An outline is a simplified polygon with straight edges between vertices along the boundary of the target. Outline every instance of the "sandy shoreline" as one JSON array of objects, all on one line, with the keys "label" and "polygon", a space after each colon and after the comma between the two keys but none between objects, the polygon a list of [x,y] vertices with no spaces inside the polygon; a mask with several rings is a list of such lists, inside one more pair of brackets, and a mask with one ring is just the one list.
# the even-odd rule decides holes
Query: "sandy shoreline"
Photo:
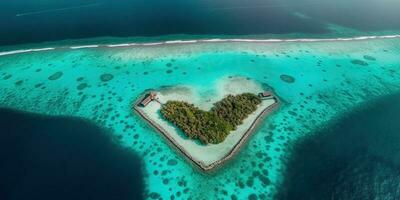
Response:
[{"label": "sandy shoreline", "polygon": [[208,39],[186,40],[173,40],[158,42],[127,43],[113,44],[98,44],[75,46],[50,47],[44,48],[22,49],[17,50],[0,52],[0,56],[3,56],[17,54],[29,53],[41,51],[66,50],[67,49],[73,50],[95,48],[122,48],[138,46],[153,46],[176,45],[194,44],[209,43],[225,43],[229,42],[248,43],[271,43],[294,42],[323,42],[346,41],[358,41],[362,40],[383,39],[387,39],[400,38],[400,35],[384,35],[380,36],[364,36],[344,38],[325,38],[321,39],[315,38],[284,39],[222,39],[218,38]]},{"label": "sandy shoreline", "polygon": [[[216,144],[201,145],[193,140],[185,138],[176,127],[169,123],[160,116],[159,111],[161,107],[160,103],[154,101],[145,107],[137,106],[142,98],[141,96],[134,105],[135,111],[159,132],[167,138],[169,142],[195,164],[203,170],[210,170],[218,166],[229,159],[239,150],[257,126],[262,119],[278,107],[280,101],[275,97],[267,100],[263,100],[255,112],[248,116],[236,130],[232,131],[222,143]],[[207,110],[212,107],[213,103],[221,99],[228,94],[239,94],[245,92],[250,92],[255,93],[263,91],[262,88],[257,85],[252,81],[241,78],[234,78],[232,79],[226,79],[217,83],[218,94],[215,99],[211,99],[202,105],[198,103],[204,101],[195,96],[193,91],[186,87],[181,86],[176,88],[170,88],[165,91],[156,91],[159,102],[163,103],[169,100],[181,100],[193,103],[203,109]],[[237,91],[231,91],[234,87]],[[223,93],[220,92],[223,88]]]}]

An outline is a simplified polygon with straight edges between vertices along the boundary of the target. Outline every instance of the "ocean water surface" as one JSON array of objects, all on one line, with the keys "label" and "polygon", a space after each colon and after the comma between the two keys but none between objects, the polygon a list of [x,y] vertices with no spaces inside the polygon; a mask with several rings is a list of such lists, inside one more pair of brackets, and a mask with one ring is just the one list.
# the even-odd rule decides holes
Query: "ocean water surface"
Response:
[{"label": "ocean water surface", "polygon": [[296,146],[287,170],[284,183],[281,188],[279,199],[305,199],[309,200],[332,199],[379,199],[394,200],[400,198],[400,155],[398,145],[400,141],[400,126],[399,122],[400,116],[400,94],[386,96],[365,104],[345,115],[335,120],[329,125],[322,129],[316,136],[305,139]]},{"label": "ocean water surface", "polygon": [[[400,71],[400,0],[221,0],[217,1],[205,0],[72,0],[66,1],[2,0],[0,7],[0,199],[191,199],[195,200],[224,199],[319,199],[399,199],[399,161],[398,154]],[[218,80],[235,76],[246,77],[273,89],[283,103],[279,109],[263,121],[237,155],[225,165],[214,171],[206,173],[194,167],[169,145],[167,141],[132,111],[132,103],[146,90],[169,86],[185,85],[204,88],[213,87]]]},{"label": "ocean water surface", "polygon": [[1,181],[0,186],[0,199],[14,200],[21,199],[113,199],[141,199],[144,188],[141,167],[141,159],[133,152],[122,148],[114,143],[109,135],[105,134],[103,130],[92,123],[82,119],[70,117],[51,117],[35,114],[16,111],[2,108],[0,112],[0,119],[1,123],[0,130],[0,157],[1,161],[0,170]]},{"label": "ocean water surface", "polygon": [[[319,135],[318,132],[334,120],[345,115],[351,110],[383,96],[394,94],[400,91],[399,59],[400,47],[400,38],[388,38],[384,39],[369,39],[303,42],[212,42],[120,47],[107,47],[72,49],[66,48],[52,50],[0,56],[0,107],[26,111],[52,116],[73,116],[88,119],[107,131],[111,137],[115,138],[115,143],[137,153],[142,159],[143,198],[150,199],[269,199],[279,198],[282,186],[290,191],[290,184],[285,178],[297,167],[291,165],[291,159],[298,141]],[[210,173],[204,173],[195,168],[168,144],[165,139],[132,111],[132,103],[146,90],[168,86],[183,85],[210,87],[222,77],[240,76],[255,80],[273,89],[283,102],[279,110],[265,120],[237,156],[221,168]]]},{"label": "ocean water surface", "polygon": [[[303,37],[308,34],[312,37],[336,37],[340,35],[363,35],[371,33],[400,31],[400,2],[396,0],[338,0],[334,1],[326,0],[252,0],[248,1],[236,0],[176,0],[172,1],[156,0],[147,1],[143,0],[86,0],[52,1],[20,0],[6,1],[2,0],[0,4],[0,45],[9,45],[82,38],[105,37],[129,37],[174,35],[175,38],[181,38],[187,35],[199,37],[244,37],[284,37],[288,35],[292,37]],[[155,40],[153,37],[147,40]]]}]

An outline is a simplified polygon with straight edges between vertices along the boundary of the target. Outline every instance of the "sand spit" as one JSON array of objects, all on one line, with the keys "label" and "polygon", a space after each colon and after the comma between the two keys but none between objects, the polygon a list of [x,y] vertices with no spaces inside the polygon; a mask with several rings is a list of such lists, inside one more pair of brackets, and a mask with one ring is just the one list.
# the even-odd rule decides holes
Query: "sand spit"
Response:
[{"label": "sand spit", "polygon": [[263,100],[255,112],[250,115],[244,120],[242,125],[238,126],[236,130],[232,131],[222,143],[214,144],[202,145],[196,141],[186,138],[183,133],[170,123],[163,119],[159,112],[162,104],[170,100],[180,100],[192,103],[204,110],[208,110],[212,107],[214,103],[220,100],[228,94],[240,94],[245,92],[258,93],[263,91],[262,87],[254,81],[239,77],[226,78],[216,83],[216,89],[212,92],[199,90],[194,87],[186,86],[181,86],[165,88],[153,91],[157,93],[157,100],[149,103],[145,108],[138,105],[142,97],[135,103],[134,108],[141,117],[142,117],[167,138],[169,142],[195,164],[205,171],[213,169],[232,157],[240,148],[245,142],[263,118],[269,114],[280,104],[276,97],[271,99]]}]

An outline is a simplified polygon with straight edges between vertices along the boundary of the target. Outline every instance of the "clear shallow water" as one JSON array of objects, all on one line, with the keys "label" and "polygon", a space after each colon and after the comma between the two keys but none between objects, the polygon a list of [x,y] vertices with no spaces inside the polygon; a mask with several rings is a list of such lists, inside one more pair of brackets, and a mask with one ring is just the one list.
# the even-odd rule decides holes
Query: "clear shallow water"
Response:
[{"label": "clear shallow water", "polygon": [[13,1],[0,1],[0,25],[5,28],[0,28],[0,45],[8,45],[83,38],[104,37],[108,36],[121,37],[153,36],[190,34],[199,37],[209,37],[209,35],[219,35],[236,37],[242,35],[259,37],[255,35],[277,34],[272,38],[283,37],[279,34],[288,34],[292,37],[303,37],[310,34],[328,34],[362,35],[366,32],[400,31],[400,15],[398,11],[400,7],[400,2],[396,0],[338,0],[334,1],[326,0],[255,0],[248,1],[236,0],[222,0],[218,1],[204,0],[176,0],[172,1],[156,0],[149,1],[139,0],[81,0],[59,1],[13,0]]},{"label": "clear shallow water", "polygon": [[[147,198],[166,198],[198,199],[261,198],[272,197],[283,180],[282,176],[286,165],[286,160],[291,154],[292,145],[298,140],[313,135],[320,127],[358,105],[384,95],[398,92],[400,88],[399,65],[400,39],[381,39],[377,40],[322,42],[290,42],[257,44],[253,43],[213,43],[140,47],[83,49],[73,50],[69,49],[4,56],[0,57],[0,106],[53,115],[66,115],[79,116],[92,120],[104,128],[110,130],[123,146],[129,147],[143,157],[145,189]],[[204,174],[195,169],[168,145],[164,139],[131,111],[131,104],[144,90],[169,85],[186,84],[208,86],[220,78],[233,75],[245,76],[272,87],[285,103],[276,113],[265,121],[235,159],[214,173]],[[295,79],[280,78],[287,75]]]}]

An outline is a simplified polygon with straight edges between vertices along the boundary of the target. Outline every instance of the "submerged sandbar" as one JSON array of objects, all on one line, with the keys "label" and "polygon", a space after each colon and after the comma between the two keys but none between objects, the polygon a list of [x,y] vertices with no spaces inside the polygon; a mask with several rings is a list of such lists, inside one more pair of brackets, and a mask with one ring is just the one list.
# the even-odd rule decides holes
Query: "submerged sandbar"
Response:
[{"label": "submerged sandbar", "polygon": [[228,95],[236,95],[246,93],[260,94],[266,90],[257,82],[241,77],[231,77],[229,78],[224,78],[216,82],[214,89],[205,91],[196,87],[184,85],[162,88],[158,90],[152,90],[151,93],[155,99],[148,101],[144,107],[141,103],[145,97],[143,96],[135,103],[134,108],[142,117],[160,132],[181,152],[189,159],[203,170],[210,170],[232,157],[240,148],[254,129],[263,118],[277,107],[279,103],[278,99],[275,95],[271,95],[270,98],[263,99],[254,112],[247,116],[240,125],[227,136],[223,142],[216,144],[211,144],[203,145],[198,141],[187,138],[176,126],[164,119],[160,113],[162,105],[169,101],[183,101],[193,104],[203,110],[210,110],[214,104]]}]

